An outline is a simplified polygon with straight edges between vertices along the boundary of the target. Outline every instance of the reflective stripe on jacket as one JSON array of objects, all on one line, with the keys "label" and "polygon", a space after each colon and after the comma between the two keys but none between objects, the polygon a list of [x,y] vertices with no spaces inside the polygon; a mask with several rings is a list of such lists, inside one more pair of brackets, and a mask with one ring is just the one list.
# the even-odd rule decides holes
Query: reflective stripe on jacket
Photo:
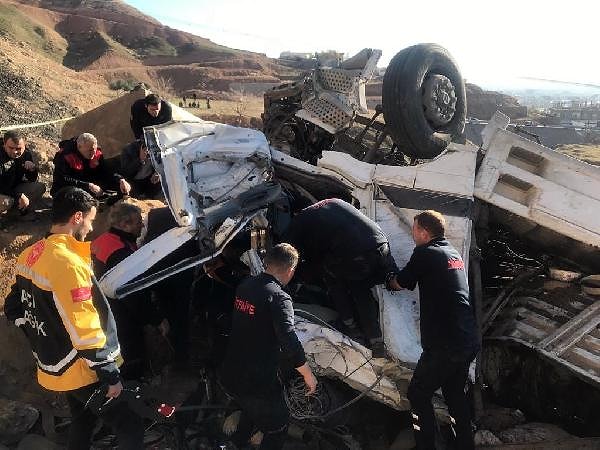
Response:
[{"label": "reflective stripe on jacket", "polygon": [[66,391],[76,389],[100,381],[114,385],[119,379],[118,365],[122,362],[113,315],[93,276],[91,266],[90,243],[77,241],[72,235],[55,234],[34,244],[21,253],[17,261],[16,272],[16,282],[5,302],[5,316],[24,331],[30,343],[38,368],[38,381],[44,387],[53,391]]}]

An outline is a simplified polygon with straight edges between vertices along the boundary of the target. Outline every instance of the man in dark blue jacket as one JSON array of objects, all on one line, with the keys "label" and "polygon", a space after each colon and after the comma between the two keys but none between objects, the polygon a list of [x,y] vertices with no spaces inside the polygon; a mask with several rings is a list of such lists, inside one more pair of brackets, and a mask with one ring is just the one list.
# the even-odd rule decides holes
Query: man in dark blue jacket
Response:
[{"label": "man in dark blue jacket", "polygon": [[317,382],[306,360],[303,348],[294,330],[294,313],[291,298],[282,288],[293,276],[298,260],[298,252],[290,244],[278,244],[265,255],[266,272],[244,280],[237,289],[234,304],[232,327],[228,349],[220,373],[220,380],[227,392],[234,396],[243,411],[234,440],[237,445],[245,445],[255,427],[264,433],[260,449],[282,449],[290,414],[283,398],[283,391],[278,376],[278,361],[282,354],[303,377],[309,394],[314,393]]},{"label": "man in dark blue jacket", "polygon": [[284,240],[297,248],[303,260],[321,273],[335,307],[344,326],[343,331],[353,339],[364,335],[367,345],[372,349],[374,357],[383,357],[385,353],[382,334],[379,323],[379,309],[370,289],[379,284],[383,284],[388,273],[397,271],[397,267],[391,254],[388,239],[377,223],[373,221],[352,205],[340,199],[332,198],[323,200],[304,209],[294,217],[284,235]]},{"label": "man in dark blue jacket", "polygon": [[480,349],[474,314],[469,301],[469,291],[464,263],[460,255],[445,238],[445,220],[439,212],[427,210],[417,215],[414,220],[412,232],[416,247],[407,265],[397,273],[389,276],[387,282],[388,287],[394,290],[419,288],[421,342],[423,350],[407,392],[413,412],[413,425],[418,449],[435,449],[434,439],[436,427],[434,412],[431,401],[435,391],[441,387],[452,418],[456,435],[457,449],[466,450],[474,448],[470,408],[464,390],[470,364]]},{"label": "man in dark blue jacket", "polygon": [[0,213],[15,207],[22,213],[26,212],[31,203],[38,201],[45,192],[45,185],[38,181],[38,167],[33,161],[31,152],[26,147],[25,139],[18,131],[6,131],[0,142]]},{"label": "man in dark blue jacket", "polygon": [[130,123],[135,139],[143,139],[143,128],[149,126],[162,124],[172,120],[172,109],[169,103],[164,100],[157,94],[149,94],[144,99],[140,99],[133,103],[131,107],[131,112]]}]

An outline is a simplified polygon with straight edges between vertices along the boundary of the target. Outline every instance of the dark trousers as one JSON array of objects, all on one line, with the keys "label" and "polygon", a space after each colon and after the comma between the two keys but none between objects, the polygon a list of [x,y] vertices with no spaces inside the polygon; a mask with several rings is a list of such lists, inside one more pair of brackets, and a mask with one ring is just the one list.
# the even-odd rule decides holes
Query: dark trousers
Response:
[{"label": "dark trousers", "polygon": [[434,450],[437,426],[432,403],[434,392],[441,387],[444,398],[448,407],[452,422],[452,427],[456,436],[456,448],[460,450],[467,450],[474,449],[473,435],[471,425],[471,409],[464,390],[467,379],[469,366],[477,352],[473,350],[446,350],[423,351],[413,375],[407,395],[412,407],[413,426],[418,450]]},{"label": "dark trousers", "polygon": [[194,279],[193,269],[188,269],[172,276],[155,285],[155,291],[158,295],[161,309],[171,325],[168,337],[175,353],[174,358],[176,362],[181,363],[187,362],[189,358],[189,338],[191,287]]},{"label": "dark trousers", "polygon": [[372,294],[370,285],[358,282],[345,282],[337,278],[331,277],[326,277],[325,280],[327,284],[329,293],[341,320],[346,321],[352,319],[356,316],[359,325],[366,338],[370,340],[381,338],[382,334],[379,324],[379,312],[377,303]]},{"label": "dark trousers", "polygon": [[154,199],[158,197],[162,194],[162,188],[160,183],[153,183],[150,181],[150,177],[143,179],[139,180],[135,179],[130,180],[130,184],[132,189],[130,195],[135,198],[142,198]]},{"label": "dark trousers", "polygon": [[242,412],[236,433],[232,436],[232,440],[236,445],[241,446],[247,445],[248,440],[256,430],[262,431],[264,436],[261,444],[259,448],[262,450],[278,450],[282,449],[287,435],[287,429],[289,421],[289,412],[284,400],[281,386],[277,385],[265,392],[249,394],[235,395],[233,396],[236,402],[241,408]]},{"label": "dark trousers", "polygon": [[378,304],[372,294],[371,288],[384,282],[386,275],[391,271],[398,270],[390,251],[389,244],[385,243],[378,247],[364,252],[352,258],[335,258],[331,257],[325,259],[324,276],[329,292],[342,321],[346,321],[357,317],[360,327],[368,340],[372,341],[381,339],[382,334],[380,329]]},{"label": "dark trousers", "polygon": [[108,409],[105,414],[97,416],[89,409],[84,406],[94,391],[99,387],[98,383],[67,392],[66,396],[72,416],[72,421],[70,426],[67,446],[68,450],[83,450],[90,449],[95,425],[98,418],[102,419],[106,424],[110,426],[117,437],[118,446],[119,450],[139,450],[144,448],[143,442],[144,434],[143,419],[129,409],[126,403],[119,403]]}]

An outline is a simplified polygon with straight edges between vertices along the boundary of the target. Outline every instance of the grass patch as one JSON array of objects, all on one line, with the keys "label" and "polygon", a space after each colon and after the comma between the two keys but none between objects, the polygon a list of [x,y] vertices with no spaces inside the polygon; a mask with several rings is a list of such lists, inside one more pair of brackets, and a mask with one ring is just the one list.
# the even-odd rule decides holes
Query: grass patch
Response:
[{"label": "grass patch", "polygon": [[117,90],[132,91],[134,87],[138,84],[138,81],[133,79],[117,79],[117,80],[110,81],[109,86],[111,90]]},{"label": "grass patch", "polygon": [[139,56],[143,57],[158,56],[177,56],[177,49],[173,46],[165,39],[159,36],[152,36],[148,37],[140,37],[130,42],[122,42],[120,43],[135,50]]},{"label": "grass patch", "polygon": [[208,51],[217,52],[225,54],[236,54],[240,53],[239,51],[210,42],[197,42],[189,42],[182,45],[177,48],[177,54],[180,56],[184,56],[188,54],[192,53],[196,51]]},{"label": "grass patch", "polygon": [[600,145],[594,144],[572,144],[568,145],[564,145],[556,147],[556,151],[560,152],[567,155],[578,159],[590,164],[595,165],[600,165]]},{"label": "grass patch", "polygon": [[6,4],[0,4],[0,36],[19,42],[26,42],[33,48],[45,54],[52,59],[61,62],[67,51],[63,43],[54,40],[49,38],[47,29],[41,25],[32,21],[26,16],[14,7]]}]

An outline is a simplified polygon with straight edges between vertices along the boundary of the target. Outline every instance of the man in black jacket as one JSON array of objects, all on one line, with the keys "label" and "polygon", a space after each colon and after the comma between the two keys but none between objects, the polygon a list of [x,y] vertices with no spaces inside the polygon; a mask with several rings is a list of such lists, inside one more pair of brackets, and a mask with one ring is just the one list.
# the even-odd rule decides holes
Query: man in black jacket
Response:
[{"label": "man in black jacket", "polygon": [[131,196],[137,198],[145,197],[146,198],[156,198],[161,192],[160,178],[158,174],[154,169],[145,143],[141,138],[127,145],[122,151],[120,156],[121,170],[121,174],[128,180],[132,187],[131,192]]},{"label": "man in black jacket", "polygon": [[[143,375],[146,357],[144,337],[144,325],[152,325],[157,327],[164,337],[169,332],[169,323],[160,313],[151,300],[149,291],[140,291],[121,299],[108,299],[115,318],[119,340],[124,361],[121,371],[123,378],[127,380],[139,380]],[[139,237],[143,228],[143,222],[140,208],[135,205],[122,202],[112,206],[109,217],[110,229],[95,239],[91,245],[92,258],[95,276],[99,279],[108,271],[136,251],[138,247],[136,241]]]},{"label": "man in black jacket", "polygon": [[98,147],[96,137],[89,133],[83,133],[76,138],[60,141],[59,149],[54,158],[55,167],[52,186],[50,191],[52,196],[63,187],[70,186],[81,188],[96,197],[101,196],[105,190],[116,190],[128,196],[131,189],[129,183],[119,174],[110,171],[106,164],[102,151]]},{"label": "man in black jacket", "polygon": [[144,99],[140,99],[134,102],[131,107],[131,114],[130,123],[135,139],[143,139],[143,128],[149,126],[156,125],[168,122],[172,120],[172,108],[166,101],[162,100],[160,96],[156,94],[149,94]]},{"label": "man in black jacket", "polygon": [[13,207],[17,208],[21,213],[25,213],[30,204],[40,200],[46,189],[43,183],[37,182],[38,176],[38,169],[33,160],[31,152],[27,149],[24,137],[16,131],[7,131],[0,141],[0,213],[7,211]]},{"label": "man in black jacket", "polygon": [[418,449],[435,449],[434,439],[436,427],[435,417],[431,401],[435,391],[441,387],[452,418],[456,435],[457,448],[467,450],[474,448],[470,408],[464,392],[469,367],[480,348],[474,314],[469,301],[469,291],[464,263],[460,255],[445,238],[445,221],[442,215],[435,211],[425,211],[415,216],[412,232],[416,247],[407,265],[399,272],[388,276],[388,287],[394,290],[419,288],[421,344],[424,348],[407,391],[413,412],[413,425]]},{"label": "man in black jacket", "polygon": [[246,445],[255,425],[264,435],[260,449],[282,449],[289,419],[289,413],[283,397],[282,387],[278,378],[278,361],[281,355],[289,359],[289,363],[303,376],[309,394],[315,393],[317,381],[306,361],[304,351],[294,329],[294,314],[291,297],[281,289],[293,276],[298,260],[298,252],[290,244],[278,244],[265,255],[266,271],[260,275],[248,278],[239,285],[234,303],[232,327],[228,349],[220,373],[220,380],[224,387],[236,400],[243,410],[234,440],[237,445]]},{"label": "man in black jacket", "polygon": [[[371,292],[371,288],[378,284],[383,284],[387,273],[397,271],[397,267],[391,255],[387,237],[377,224],[348,203],[336,198],[321,201],[302,210],[292,221],[284,236],[284,240],[297,248],[301,256],[308,264],[319,267],[332,299],[349,336],[355,338],[360,335],[359,324],[375,357],[381,357],[385,354],[381,330],[379,324],[379,314],[376,302]],[[354,318],[358,317],[358,326]]]}]

